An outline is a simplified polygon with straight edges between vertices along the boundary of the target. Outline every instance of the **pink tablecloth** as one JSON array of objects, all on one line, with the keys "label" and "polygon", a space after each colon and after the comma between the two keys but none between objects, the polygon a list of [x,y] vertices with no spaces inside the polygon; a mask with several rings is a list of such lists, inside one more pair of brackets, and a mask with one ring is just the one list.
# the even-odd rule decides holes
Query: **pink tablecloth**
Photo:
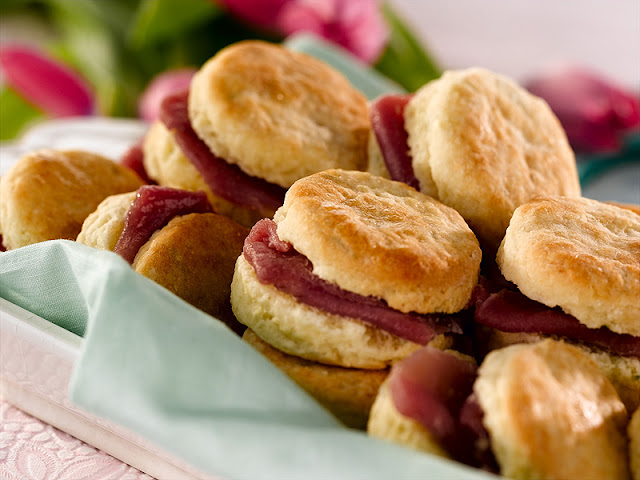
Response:
[{"label": "pink tablecloth", "polygon": [[153,480],[151,477],[65,433],[23,412],[0,398],[0,480]]}]

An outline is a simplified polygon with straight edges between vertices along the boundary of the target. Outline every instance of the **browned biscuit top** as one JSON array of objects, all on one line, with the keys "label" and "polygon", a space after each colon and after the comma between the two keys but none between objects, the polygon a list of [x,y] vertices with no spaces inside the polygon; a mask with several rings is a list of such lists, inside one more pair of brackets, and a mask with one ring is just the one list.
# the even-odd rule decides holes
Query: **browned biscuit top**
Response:
[{"label": "browned biscuit top", "polygon": [[283,207],[279,209],[274,218],[280,238],[293,244],[294,248],[309,258],[316,275],[345,289],[366,296],[373,296],[384,299],[391,307],[402,311],[454,313],[466,306],[477,280],[481,254],[477,239],[462,218],[456,211],[402,183],[389,180],[363,172],[336,170],[329,170],[301,179],[288,190]]},{"label": "browned biscuit top", "polygon": [[616,332],[640,336],[640,216],[627,209],[585,198],[555,197],[537,197],[516,209],[497,256],[497,261],[505,278],[515,283],[525,295],[550,307],[558,306],[591,328],[607,327]]},{"label": "browned biscuit top", "polygon": [[328,65],[308,55],[291,51],[281,46],[259,41],[243,41],[223,49],[202,66],[192,81],[189,100],[189,113],[193,128],[214,153],[231,163],[237,164],[246,173],[287,188],[298,178],[329,168],[365,169],[367,159],[367,145],[370,126],[367,100],[343,75]]},{"label": "browned biscuit top", "polygon": [[561,125],[545,101],[532,95],[509,78],[481,68],[471,68],[463,70],[445,72],[441,78],[424,86],[410,101],[405,110],[405,122],[415,175],[419,179],[422,190],[458,210],[482,240],[495,248],[499,244],[514,209],[536,195],[557,195],[580,196],[580,187],[574,155]]}]

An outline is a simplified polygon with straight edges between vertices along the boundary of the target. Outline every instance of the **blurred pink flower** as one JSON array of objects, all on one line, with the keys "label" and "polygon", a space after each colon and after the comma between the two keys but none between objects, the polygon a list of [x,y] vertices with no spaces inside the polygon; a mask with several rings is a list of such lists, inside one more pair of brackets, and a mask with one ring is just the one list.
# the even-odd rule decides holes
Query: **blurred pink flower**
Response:
[{"label": "blurred pink flower", "polygon": [[169,70],[161,73],[152,79],[140,97],[138,104],[138,110],[139,116],[147,122],[151,122],[158,117],[161,102],[167,95],[187,89],[196,70],[195,68],[181,68],[183,69]]},{"label": "blurred pink flower", "polygon": [[574,150],[583,153],[595,153],[620,149],[625,134],[640,127],[640,97],[594,72],[574,67],[568,67],[546,73],[530,80],[525,85],[530,92],[546,100],[560,121]]},{"label": "blurred pink flower", "polygon": [[82,115],[90,115],[94,113],[94,100],[92,91],[84,80],[77,74],[66,66],[31,48],[14,45],[0,48],[0,67],[3,72],[6,84],[11,87],[28,101],[48,114],[54,117],[58,117]]},{"label": "blurred pink flower", "polygon": [[241,19],[260,27],[275,30],[285,35],[303,31],[314,33],[343,47],[367,63],[372,63],[379,58],[387,42],[389,34],[388,28],[382,17],[378,2],[374,0],[270,0],[266,1],[254,0],[222,0],[231,13]]}]

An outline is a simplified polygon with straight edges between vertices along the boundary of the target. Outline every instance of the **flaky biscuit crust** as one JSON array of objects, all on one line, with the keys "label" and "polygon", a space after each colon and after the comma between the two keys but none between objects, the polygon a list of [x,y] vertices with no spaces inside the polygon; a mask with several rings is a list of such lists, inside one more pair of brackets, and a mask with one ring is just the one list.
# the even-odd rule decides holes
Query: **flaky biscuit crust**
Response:
[{"label": "flaky biscuit crust", "polygon": [[102,200],[111,195],[133,191],[143,184],[142,180],[131,170],[95,153],[77,150],[64,151],[43,149],[28,153],[19,159],[0,179],[0,223],[2,227],[3,243],[9,249],[53,239],[64,239],[75,240],[87,216],[95,210]]},{"label": "flaky biscuit crust", "polygon": [[279,238],[291,243],[295,249],[309,258],[316,275],[345,289],[366,296],[373,296],[385,300],[391,307],[404,312],[433,313],[456,313],[465,307],[477,282],[481,253],[477,239],[460,215],[456,211],[402,183],[384,179],[364,172],[329,170],[299,180],[287,191],[284,204],[274,215]]},{"label": "flaky biscuit crust", "polygon": [[326,64],[307,55],[291,51],[281,46],[259,41],[243,41],[223,49],[201,67],[192,80],[189,98],[189,114],[193,128],[204,142],[219,156],[237,165],[248,174],[288,188],[296,179],[329,168],[362,169],[366,168],[368,135],[370,128],[367,100],[343,75]]},{"label": "flaky biscuit crust", "polygon": [[491,352],[481,364],[474,389],[484,413],[483,423],[490,436],[492,448],[504,476],[516,479],[598,478],[617,479],[628,479],[627,445],[625,431],[627,420],[627,412],[612,386],[592,361],[579,349],[551,339],[533,344],[515,345]]},{"label": "flaky biscuit crust", "polygon": [[349,368],[384,369],[394,362],[405,357],[420,347],[420,345],[400,338],[356,319],[330,314],[297,301],[294,297],[280,291],[272,285],[260,283],[253,269],[242,254],[237,260],[231,290],[231,303],[236,319],[253,330],[263,341],[288,354],[298,356],[312,361]]},{"label": "flaky biscuit crust", "polygon": [[550,197],[539,197],[517,208],[497,255],[497,262],[505,278],[516,284],[526,296],[551,307],[558,306],[590,328],[607,327],[612,331],[640,336],[640,216],[627,209],[584,198]]},{"label": "flaky biscuit crust", "polygon": [[555,195],[580,196],[580,187],[574,155],[568,143],[564,130],[546,102],[530,94],[508,78],[479,68],[446,72],[442,77],[420,89],[410,101],[405,110],[405,124],[415,175],[419,179],[422,190],[458,210],[478,235],[482,242],[496,249],[502,238],[514,209],[535,195]]},{"label": "flaky biscuit crust", "polygon": [[137,194],[137,190],[117,195],[113,195],[108,197],[99,204],[95,211],[88,216],[83,223],[82,228],[76,240],[79,243],[98,249],[113,251],[125,226],[126,216],[129,209]]},{"label": "flaky biscuit crust", "polygon": [[330,411],[347,426],[360,429],[366,428],[370,409],[376,397],[379,388],[389,373],[389,369],[369,370],[338,367],[309,361],[296,356],[285,354],[261,340],[252,330],[247,329],[243,335],[243,339],[261,353]]},{"label": "flaky biscuit crust", "polygon": [[176,142],[172,133],[159,121],[155,121],[148,131],[143,142],[144,162],[145,169],[150,177],[160,185],[192,191],[204,191],[215,212],[226,216],[247,227],[251,226],[260,219],[273,216],[274,210],[257,211],[241,207],[213,193],[198,170],[185,155]]}]

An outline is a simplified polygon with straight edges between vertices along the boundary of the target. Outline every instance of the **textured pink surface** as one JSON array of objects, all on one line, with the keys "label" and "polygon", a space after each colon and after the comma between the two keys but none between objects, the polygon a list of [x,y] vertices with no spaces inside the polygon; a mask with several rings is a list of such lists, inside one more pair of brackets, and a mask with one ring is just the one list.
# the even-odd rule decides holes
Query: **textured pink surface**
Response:
[{"label": "textured pink surface", "polygon": [[63,432],[23,412],[0,398],[0,479],[7,480],[153,480],[151,477]]}]

